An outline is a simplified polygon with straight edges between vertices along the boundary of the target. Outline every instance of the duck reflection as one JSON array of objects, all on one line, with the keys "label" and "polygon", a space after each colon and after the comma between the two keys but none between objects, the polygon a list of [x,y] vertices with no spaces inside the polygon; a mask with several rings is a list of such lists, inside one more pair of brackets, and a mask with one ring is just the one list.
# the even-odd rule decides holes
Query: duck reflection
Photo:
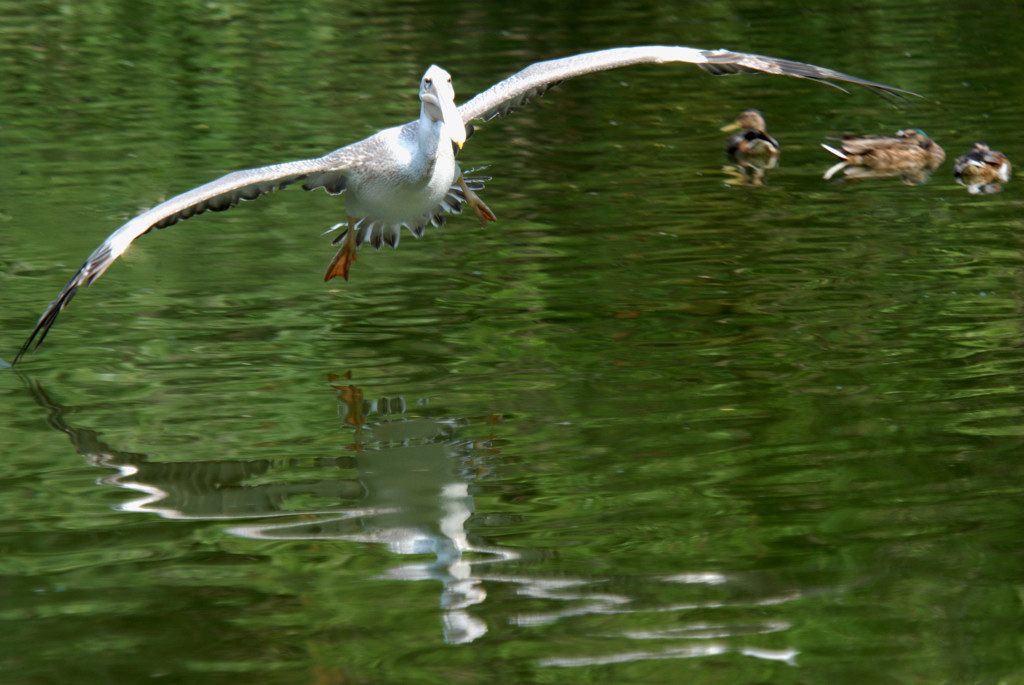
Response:
[{"label": "duck reflection", "polygon": [[824,178],[829,180],[842,170],[844,182],[858,182],[870,179],[898,177],[906,185],[920,185],[927,182],[934,171],[945,159],[945,151],[920,129],[907,129],[899,131],[895,136],[857,136],[842,138],[839,150],[823,142],[821,146],[842,160],[825,171]]}]

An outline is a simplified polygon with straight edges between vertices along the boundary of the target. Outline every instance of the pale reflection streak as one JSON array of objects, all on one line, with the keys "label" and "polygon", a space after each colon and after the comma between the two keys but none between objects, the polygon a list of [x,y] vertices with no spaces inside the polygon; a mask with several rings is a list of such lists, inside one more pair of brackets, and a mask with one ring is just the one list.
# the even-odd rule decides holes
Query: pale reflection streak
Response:
[{"label": "pale reflection streak", "polygon": [[906,185],[911,186],[923,185],[930,180],[935,169],[923,164],[910,162],[899,165],[888,165],[884,164],[874,165],[848,165],[844,162],[839,162],[828,169],[823,177],[827,180],[832,179],[841,170],[843,175],[835,182],[839,184],[852,184],[872,180],[892,178],[897,178]]},{"label": "pale reflection streak", "polygon": [[[365,399],[362,389],[352,384],[337,385],[340,419],[355,429],[357,478],[365,492],[358,515],[348,511],[338,516],[283,524],[237,526],[229,529],[232,534],[259,539],[336,539],[364,543],[383,543],[396,555],[435,555],[433,563],[414,562],[387,570],[385,577],[403,580],[436,580],[442,583],[441,605],[445,640],[453,644],[471,642],[487,632],[486,623],[468,614],[467,609],[486,600],[487,593],[473,570],[486,562],[516,558],[519,553],[469,539],[465,527],[474,509],[467,481],[454,472],[453,464],[466,468],[477,454],[488,449],[488,441],[466,441],[456,437],[460,421],[407,416],[404,398],[382,398],[372,402]],[[468,553],[485,557],[471,563],[463,557]]]},{"label": "pale reflection streak", "polygon": [[[472,534],[469,522],[475,511],[471,484],[486,476],[487,458],[497,454],[491,443],[493,434],[481,440],[464,440],[457,435],[470,422],[412,415],[402,397],[367,401],[359,387],[348,383],[333,386],[339,400],[339,419],[354,433],[353,456],[315,458],[326,474],[322,479],[290,484],[284,477],[293,462],[308,467],[309,460],[218,460],[175,462],[153,462],[147,455],[117,450],[104,443],[95,432],[68,424],[65,407],[51,400],[39,384],[22,376],[53,429],[63,432],[90,464],[114,469],[116,474],[98,479],[99,483],[136,492],[142,496],[115,507],[122,511],[154,514],[171,519],[247,521],[229,528],[230,533],[253,539],[332,540],[384,544],[397,555],[434,555],[433,561],[416,561],[389,568],[382,577],[408,581],[440,581],[439,610],[445,642],[466,645],[488,633],[487,585],[516,586],[516,595],[530,599],[530,605],[556,607],[548,611],[499,612],[512,626],[537,627],[590,615],[666,616],[670,626],[588,636],[602,645],[581,655],[541,660],[544,666],[565,667],[657,659],[678,659],[729,653],[796,664],[797,650],[771,650],[730,645],[730,637],[785,632],[791,627],[786,621],[765,621],[754,624],[679,622],[688,613],[743,606],[780,604],[798,599],[801,593],[746,595],[732,602],[707,599],[709,592],[736,592],[750,581],[715,572],[693,572],[631,579],[628,588],[641,584],[650,599],[666,596],[665,587],[692,587],[697,601],[670,603],[640,599],[632,593],[598,589],[616,585],[616,577],[554,578],[504,572],[503,561],[537,562],[545,554],[539,550],[503,548]],[[313,508],[289,506],[293,498],[313,496],[340,504]],[[623,649],[624,645],[649,644],[685,641],[658,649]],[[335,477],[339,469],[355,472],[355,477]],[[254,485],[254,478],[271,482]]]},{"label": "pale reflection streak", "polygon": [[[553,658],[542,660],[540,665],[555,667],[573,667],[605,665],[638,661],[676,659],[687,659],[723,655],[733,651],[729,646],[721,643],[711,643],[704,645],[671,648],[661,651],[637,651],[572,658]],[[741,655],[772,661],[779,661],[791,666],[797,666],[796,659],[798,652],[794,650],[766,650],[747,648],[736,650]]]},{"label": "pale reflection streak", "polygon": [[[719,624],[698,623],[651,630],[628,630],[619,634],[606,636],[610,642],[622,637],[635,641],[671,640],[693,642],[698,644],[659,650],[603,651],[599,654],[544,659],[540,662],[545,666],[568,667],[603,665],[633,661],[692,658],[720,655],[732,652],[755,658],[778,661],[796,667],[797,649],[772,650],[746,647],[735,649],[726,641],[740,636],[787,632],[792,626],[788,621],[765,621],[750,624]],[[702,602],[656,606],[638,606],[635,599],[626,595],[588,592],[587,588],[600,581],[578,579],[544,580],[532,579],[520,592],[537,599],[554,599],[573,606],[565,610],[517,615],[513,622],[522,626],[538,626],[588,614],[612,615],[669,613],[677,615],[708,609],[722,609],[730,607],[767,606],[786,603],[801,598],[801,593],[794,592],[742,602]],[[717,573],[694,573],[667,576],[655,581],[704,585],[720,585],[731,581],[727,576]],[[504,582],[517,582],[517,579],[505,578]]]},{"label": "pale reflection streak", "polygon": [[[23,376],[37,404],[46,409],[48,425],[66,434],[90,464],[114,469],[117,474],[100,478],[97,482],[139,493],[143,496],[116,506],[115,510],[153,514],[170,519],[256,521],[227,529],[233,534],[254,539],[325,539],[384,544],[397,555],[435,555],[434,562],[406,564],[389,570],[385,576],[402,580],[436,580],[442,583],[440,602],[445,639],[450,643],[471,642],[487,632],[487,625],[467,612],[487,596],[473,569],[489,561],[516,558],[520,553],[469,539],[465,526],[474,509],[469,487],[473,458],[489,451],[488,440],[472,441],[458,438],[457,431],[466,421],[408,416],[404,398],[365,401],[361,388],[349,384],[332,386],[338,393],[340,420],[356,432],[355,457],[319,458],[316,463],[326,470],[323,479],[294,483],[272,478],[291,464],[283,460],[155,462],[146,455],[117,450],[101,441],[95,432],[69,425],[64,407],[50,399],[40,385]],[[313,508],[290,505],[291,499],[311,497],[340,504]],[[355,470],[354,478],[334,478],[328,470]],[[462,556],[469,551],[480,557],[469,564]],[[256,477],[274,481],[253,486]]]}]

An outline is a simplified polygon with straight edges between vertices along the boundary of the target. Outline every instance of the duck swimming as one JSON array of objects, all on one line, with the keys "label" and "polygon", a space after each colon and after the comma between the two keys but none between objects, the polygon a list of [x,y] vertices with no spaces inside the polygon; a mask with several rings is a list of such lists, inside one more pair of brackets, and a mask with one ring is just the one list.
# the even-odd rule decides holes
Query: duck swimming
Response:
[{"label": "duck swimming", "polygon": [[1001,152],[991,150],[985,142],[976,142],[970,151],[956,159],[954,166],[954,175],[958,183],[965,186],[971,194],[987,194],[999,192],[1003,189],[1001,184],[1009,180],[1012,168],[1007,156]]},{"label": "duck swimming", "polygon": [[740,113],[735,122],[722,127],[721,131],[737,131],[728,140],[725,151],[730,157],[739,158],[777,159],[780,153],[780,147],[778,141],[766,133],[766,123],[761,111],[754,109],[748,109]]},{"label": "duck swimming", "polygon": [[[830,179],[841,170],[849,170],[855,167],[865,167],[878,173],[864,175],[899,175],[908,184],[917,184],[925,182],[933,171],[945,160],[945,151],[921,129],[903,129],[894,136],[856,136],[841,139],[841,150],[822,142],[821,146],[842,160],[825,172],[824,179]],[[846,176],[857,177],[859,173],[847,171]]]}]

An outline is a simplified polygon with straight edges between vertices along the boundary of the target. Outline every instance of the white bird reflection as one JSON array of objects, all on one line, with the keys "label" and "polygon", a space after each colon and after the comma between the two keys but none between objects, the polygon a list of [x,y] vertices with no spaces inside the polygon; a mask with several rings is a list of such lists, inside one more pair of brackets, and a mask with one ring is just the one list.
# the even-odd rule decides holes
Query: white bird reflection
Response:
[{"label": "white bird reflection", "polygon": [[[399,581],[431,581],[441,584],[437,602],[442,638],[450,645],[465,645],[512,625],[521,631],[601,616],[608,631],[581,633],[583,642],[551,647],[557,652],[537,658],[541,667],[573,667],[659,659],[678,659],[729,654],[796,665],[797,648],[763,649],[749,643],[754,636],[787,634],[791,627],[784,608],[768,611],[803,599],[807,592],[764,576],[681,569],[669,575],[616,576],[578,573],[552,578],[549,551],[522,545],[508,549],[474,533],[474,491],[484,486],[499,453],[493,444],[501,417],[468,419],[430,417],[426,401],[414,402],[412,411],[401,396],[368,401],[359,387],[336,377],[332,388],[339,400],[339,417],[346,435],[355,439],[339,455],[287,460],[191,459],[158,461],[145,454],[118,450],[103,442],[96,432],[69,424],[69,412],[32,381],[26,382],[35,402],[46,411],[48,426],[67,435],[89,464],[116,470],[97,481],[136,494],[116,510],[152,514],[171,519],[232,521],[228,532],[254,540],[327,540],[383,545],[400,557],[418,557],[392,566],[375,577]],[[312,463],[323,475],[295,483],[292,471],[308,471]],[[737,611],[757,607],[756,620],[737,621]],[[503,587],[498,600],[489,597],[487,588]],[[473,430],[486,435],[472,440],[461,436]],[[716,610],[724,613],[720,622],[711,619]]]},{"label": "white bird reflection", "polygon": [[[383,544],[397,555],[436,557],[431,562],[415,561],[389,569],[384,577],[408,581],[441,581],[440,606],[445,641],[454,645],[474,641],[487,632],[487,624],[467,611],[488,597],[477,570],[490,561],[518,558],[522,553],[470,539],[466,526],[475,509],[469,487],[475,460],[490,452],[489,439],[467,440],[457,434],[467,421],[410,415],[403,398],[364,399],[362,389],[350,384],[336,385],[341,422],[355,430],[354,457],[318,458],[318,467],[352,470],[352,477],[331,477],[297,483],[273,476],[288,464],[267,460],[222,460],[161,463],[144,455],[116,450],[103,443],[93,431],[76,428],[64,421],[65,409],[51,400],[37,383],[29,386],[38,404],[48,409],[50,426],[64,432],[92,465],[115,469],[116,473],[99,479],[99,483],[131,491],[141,496],[115,506],[120,511],[155,514],[168,519],[247,521],[226,531],[251,539],[337,540]],[[323,507],[294,506],[299,499],[323,502]],[[472,563],[464,557],[468,553],[475,555]]]}]

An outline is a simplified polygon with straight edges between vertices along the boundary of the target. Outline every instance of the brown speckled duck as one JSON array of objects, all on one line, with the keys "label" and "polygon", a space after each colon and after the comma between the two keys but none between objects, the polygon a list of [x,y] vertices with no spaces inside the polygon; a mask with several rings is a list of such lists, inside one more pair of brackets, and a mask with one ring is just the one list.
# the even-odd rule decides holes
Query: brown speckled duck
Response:
[{"label": "brown speckled duck", "polygon": [[1009,180],[1012,168],[1007,156],[1001,152],[991,150],[985,142],[976,142],[971,150],[957,159],[954,164],[954,175],[958,183],[966,187],[971,194],[986,194],[1000,192],[1003,184]]},{"label": "brown speckled duck", "polygon": [[754,109],[749,109],[740,113],[735,122],[721,128],[722,131],[737,131],[728,140],[725,150],[727,154],[734,158],[742,159],[747,158],[755,158],[765,160],[776,160],[780,152],[779,142],[766,133],[766,123],[761,111]]},{"label": "brown speckled duck", "polygon": [[897,132],[896,136],[864,136],[843,138],[840,150],[822,142],[822,147],[839,157],[841,161],[829,169],[823,177],[831,179],[838,171],[855,167],[865,167],[880,173],[872,175],[897,175],[910,185],[926,182],[932,171],[944,161],[946,152],[920,129],[907,129]]}]

